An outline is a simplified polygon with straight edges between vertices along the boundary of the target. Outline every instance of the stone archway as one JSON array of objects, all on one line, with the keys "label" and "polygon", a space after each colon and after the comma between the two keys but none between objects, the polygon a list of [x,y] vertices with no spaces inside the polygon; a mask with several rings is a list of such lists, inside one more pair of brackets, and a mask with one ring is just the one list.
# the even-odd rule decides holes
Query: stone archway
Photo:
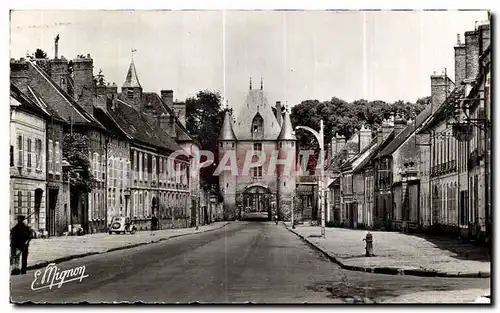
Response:
[{"label": "stone archway", "polygon": [[240,218],[247,219],[268,219],[268,220],[272,218],[272,209],[273,195],[269,187],[265,185],[259,184],[249,184],[241,194],[240,212],[238,212]]}]

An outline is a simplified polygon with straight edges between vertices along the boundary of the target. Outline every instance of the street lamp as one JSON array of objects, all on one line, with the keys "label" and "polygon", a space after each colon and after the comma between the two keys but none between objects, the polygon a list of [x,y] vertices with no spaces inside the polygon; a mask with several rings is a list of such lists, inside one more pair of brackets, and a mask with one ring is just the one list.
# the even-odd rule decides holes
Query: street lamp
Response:
[{"label": "street lamp", "polygon": [[318,132],[311,128],[306,126],[297,126],[296,129],[303,129],[308,131],[312,133],[316,138],[319,144],[320,150],[320,175],[318,179],[319,206],[321,211],[321,236],[325,239],[325,219],[324,196],[324,130],[323,119],[320,122],[320,131]]},{"label": "street lamp", "polygon": [[70,194],[70,171],[72,168],[72,166],[67,160],[63,159],[62,161],[62,165],[63,171],[67,173],[68,194],[68,196],[67,202],[70,218],[71,233],[73,233],[73,222],[71,204],[70,199],[71,201]]}]

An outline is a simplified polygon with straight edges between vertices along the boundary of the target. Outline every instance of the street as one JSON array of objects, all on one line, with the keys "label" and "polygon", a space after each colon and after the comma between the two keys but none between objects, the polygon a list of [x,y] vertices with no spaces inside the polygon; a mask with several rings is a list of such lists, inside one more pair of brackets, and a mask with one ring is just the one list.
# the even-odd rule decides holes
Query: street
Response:
[{"label": "street", "polygon": [[45,289],[34,291],[30,288],[36,271],[30,271],[25,275],[11,277],[11,298],[13,302],[56,303],[78,302],[101,303],[123,302],[166,303],[242,303],[246,302],[261,303],[352,303],[355,299],[370,303],[379,302],[400,296],[421,292],[446,291],[490,288],[490,279],[468,278],[433,278],[376,274],[344,270],[316,252],[295,235],[287,230],[283,224],[276,225],[271,222],[234,222],[221,229],[179,237],[148,245],[96,255],[64,262],[57,266],[62,270],[83,266],[88,277],[81,282],[74,281],[63,284],[60,288]]}]

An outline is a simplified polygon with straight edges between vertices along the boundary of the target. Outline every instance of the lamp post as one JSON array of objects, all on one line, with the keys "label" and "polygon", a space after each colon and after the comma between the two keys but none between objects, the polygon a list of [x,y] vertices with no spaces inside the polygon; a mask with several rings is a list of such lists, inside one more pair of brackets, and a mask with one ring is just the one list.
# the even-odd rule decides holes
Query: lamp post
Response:
[{"label": "lamp post", "polygon": [[319,205],[321,212],[321,236],[325,239],[325,219],[324,196],[324,139],[324,130],[323,119],[320,122],[320,131],[318,132],[311,128],[306,126],[297,126],[296,129],[303,129],[308,131],[312,133],[316,138],[319,144],[320,152],[320,174],[318,178]]},{"label": "lamp post", "polygon": [[71,201],[70,194],[70,171],[72,167],[72,165],[66,160],[62,160],[62,164],[63,172],[64,170],[67,174],[68,193],[68,197],[67,201],[70,218],[70,221],[71,233],[73,233],[73,222],[71,204],[70,199]]}]

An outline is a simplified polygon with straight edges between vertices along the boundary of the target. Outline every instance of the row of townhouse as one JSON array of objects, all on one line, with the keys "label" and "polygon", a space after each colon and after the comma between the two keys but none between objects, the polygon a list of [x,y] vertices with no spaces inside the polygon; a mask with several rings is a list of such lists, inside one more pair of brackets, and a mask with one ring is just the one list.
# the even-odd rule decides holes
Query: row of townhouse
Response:
[{"label": "row of townhouse", "polygon": [[[128,216],[141,228],[148,228],[152,214],[158,216],[162,227],[187,227],[213,219],[203,216],[211,213],[200,209],[200,199],[206,197],[200,187],[198,163],[194,157],[199,152],[199,144],[188,135],[185,126],[186,115],[184,103],[174,103],[172,90],[163,90],[160,95],[142,90],[133,61],[130,65],[125,81],[119,93],[116,84],[105,83],[102,75],[93,76],[93,58],[81,55],[70,61],[57,56],[58,37],[55,42],[56,56],[52,59],[36,59],[32,57],[11,60],[11,128],[10,167],[11,221],[15,222],[15,216],[21,214],[29,216],[28,222],[33,228],[50,236],[62,234],[72,228],[82,228],[86,233],[106,231],[108,223],[113,216]],[[90,192],[76,193],[74,186],[70,187],[65,172],[69,163],[63,159],[63,138],[69,134],[84,135],[88,140],[89,170],[97,182]]]},{"label": "row of townhouse", "polygon": [[465,32],[465,44],[461,43],[459,36],[455,51],[455,81],[451,80],[445,73],[431,75],[431,102],[414,120],[406,120],[400,116],[394,116],[384,122],[373,138],[370,131],[363,127],[352,139],[333,137],[330,147],[332,156],[328,168],[327,221],[340,226],[356,228],[360,227],[409,231],[419,229],[426,229],[455,234],[463,238],[488,238],[491,233],[491,200],[490,155],[491,151],[490,132],[491,111],[490,80],[490,22],[477,25],[475,31]]}]

